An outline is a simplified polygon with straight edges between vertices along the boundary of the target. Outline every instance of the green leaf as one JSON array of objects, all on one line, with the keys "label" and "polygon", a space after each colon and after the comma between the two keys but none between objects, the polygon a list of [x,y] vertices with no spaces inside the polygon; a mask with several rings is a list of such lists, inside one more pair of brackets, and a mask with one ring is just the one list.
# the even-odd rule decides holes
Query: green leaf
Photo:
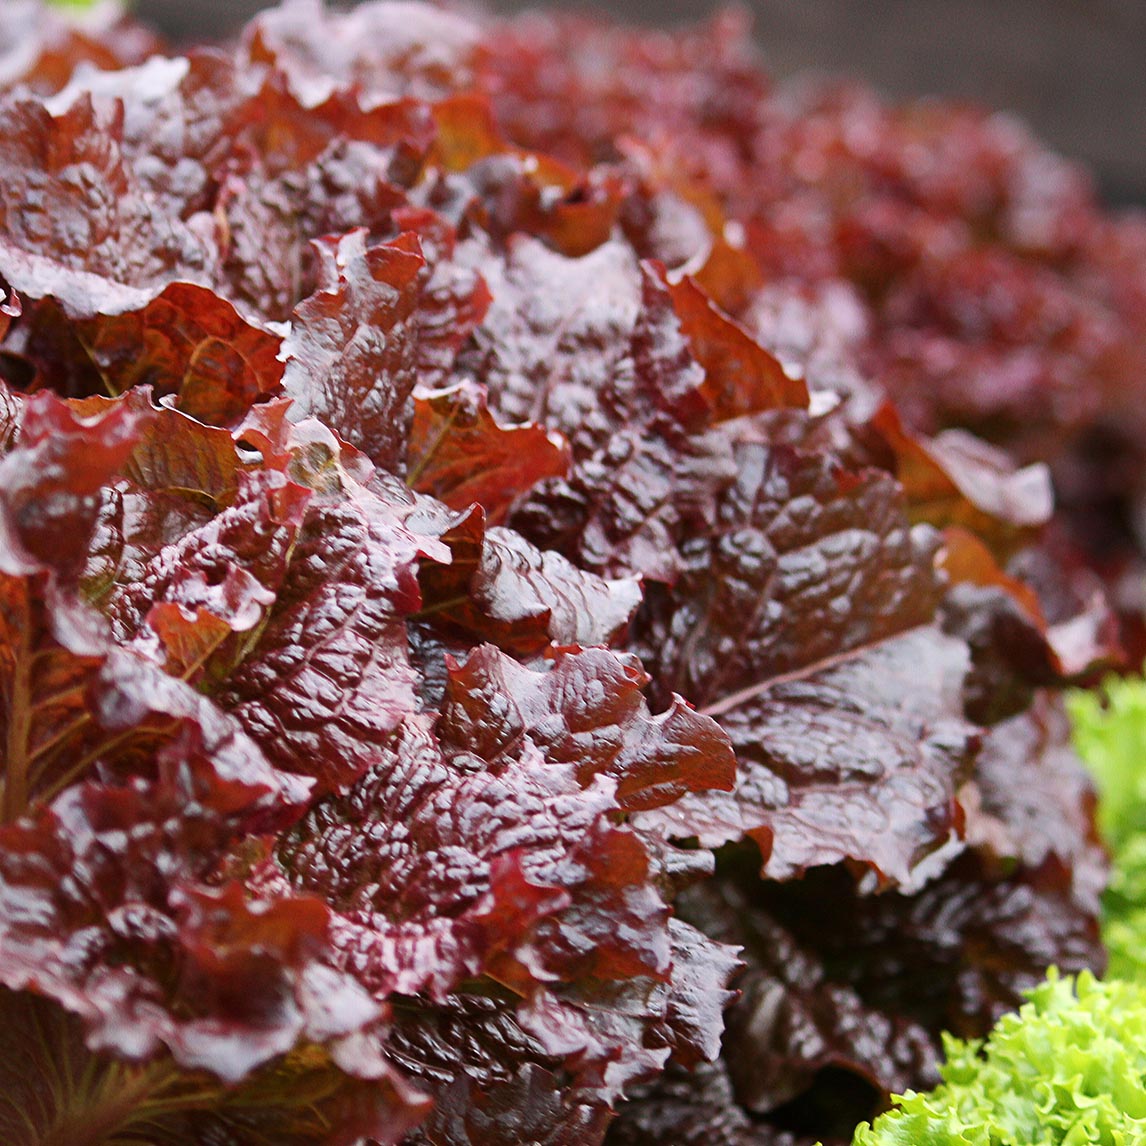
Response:
[{"label": "green leaf", "polygon": [[1069,698],[1075,744],[1095,776],[1100,793],[1099,826],[1112,851],[1113,867],[1103,906],[1103,937],[1110,954],[1108,977],[1126,979],[1146,984],[1146,682],[1136,679],[1108,681],[1101,693],[1077,692]]}]

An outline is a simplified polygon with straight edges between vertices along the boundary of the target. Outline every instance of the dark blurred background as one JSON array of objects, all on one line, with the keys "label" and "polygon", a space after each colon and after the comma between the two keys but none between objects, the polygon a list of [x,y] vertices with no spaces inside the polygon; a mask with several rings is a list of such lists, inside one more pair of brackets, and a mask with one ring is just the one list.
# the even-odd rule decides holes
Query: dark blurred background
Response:
[{"label": "dark blurred background", "polygon": [[[848,73],[865,79],[889,96],[936,94],[971,98],[995,108],[1015,111],[1055,148],[1087,162],[1096,173],[1104,199],[1113,204],[1146,203],[1146,0],[745,0],[753,14],[756,37],[774,74],[785,76],[808,68]],[[234,31],[264,4],[256,0],[136,0],[138,14],[178,42],[217,38]],[[598,8],[625,20],[670,24],[704,18],[720,5],[706,0],[617,0],[576,5],[582,9]],[[539,5],[522,0],[496,0],[486,6],[505,13]]]}]

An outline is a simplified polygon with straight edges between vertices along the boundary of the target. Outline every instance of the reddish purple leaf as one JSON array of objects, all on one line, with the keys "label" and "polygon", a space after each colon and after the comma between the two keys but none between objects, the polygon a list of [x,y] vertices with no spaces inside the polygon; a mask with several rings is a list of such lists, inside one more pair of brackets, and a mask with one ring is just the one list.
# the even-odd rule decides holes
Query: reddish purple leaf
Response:
[{"label": "reddish purple leaf", "polygon": [[568,469],[568,451],[560,439],[536,425],[500,425],[487,410],[484,394],[478,388],[463,383],[444,391],[415,391],[407,477],[414,489],[434,496],[456,510],[480,503],[492,523],[503,520],[515,501],[544,479],[564,477]]},{"label": "reddish purple leaf", "polygon": [[232,425],[241,420],[250,406],[276,393],[284,369],[278,357],[280,339],[265,329],[244,319],[232,305],[207,288],[188,283],[172,283],[141,310],[91,318],[77,325],[78,335],[110,393],[117,394],[140,385],[151,385],[157,397],[174,394],[180,411],[210,425]]}]

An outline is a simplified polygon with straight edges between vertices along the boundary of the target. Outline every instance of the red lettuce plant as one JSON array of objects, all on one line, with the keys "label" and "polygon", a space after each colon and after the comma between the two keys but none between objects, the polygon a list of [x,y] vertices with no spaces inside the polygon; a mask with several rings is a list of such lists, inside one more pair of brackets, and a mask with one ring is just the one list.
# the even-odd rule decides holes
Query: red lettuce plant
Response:
[{"label": "red lettuce plant", "polygon": [[[1095,918],[1105,867],[1055,687],[1115,655],[1110,614],[1082,576],[1063,574],[1039,539],[1051,509],[1047,477],[958,432],[928,438],[869,382],[849,324],[855,307],[830,276],[776,277],[759,230],[771,153],[736,145],[744,117],[776,115],[767,87],[724,25],[671,40],[571,24],[572,64],[562,66],[550,24],[479,22],[415,4],[375,3],[339,16],[302,2],[261,15],[235,46],[139,61],[149,40],[130,24],[79,31],[35,4],[4,8],[0,159],[0,743],[0,1125],[9,1143],[673,1143],[780,1144],[843,1140],[894,1091],[933,1080],[941,1030],[979,1035],[1054,963],[1070,971],[1102,963]],[[618,63],[603,86],[590,65],[599,48]]]}]

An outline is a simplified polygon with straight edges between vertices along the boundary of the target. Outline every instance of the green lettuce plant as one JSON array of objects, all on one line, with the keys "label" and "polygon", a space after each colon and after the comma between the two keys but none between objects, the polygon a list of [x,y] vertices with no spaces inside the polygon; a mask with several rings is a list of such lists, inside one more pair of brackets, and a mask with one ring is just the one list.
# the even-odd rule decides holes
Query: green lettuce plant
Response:
[{"label": "green lettuce plant", "polygon": [[1099,788],[1099,826],[1112,852],[1112,873],[1104,903],[1103,936],[1111,955],[1107,976],[1146,983],[1146,681],[1129,679],[1111,681],[1100,694],[1079,691],[1070,698],[1075,744],[1092,771]]},{"label": "green lettuce plant", "polygon": [[1146,986],[1111,979],[1103,983],[1085,971],[1076,978],[1060,978],[1053,970],[1018,1012],[1003,1017],[986,1040],[964,1041],[948,1037],[942,1085],[927,1093],[907,1092],[894,1110],[857,1129],[853,1146],[1138,1146],[1146,1141]]}]

